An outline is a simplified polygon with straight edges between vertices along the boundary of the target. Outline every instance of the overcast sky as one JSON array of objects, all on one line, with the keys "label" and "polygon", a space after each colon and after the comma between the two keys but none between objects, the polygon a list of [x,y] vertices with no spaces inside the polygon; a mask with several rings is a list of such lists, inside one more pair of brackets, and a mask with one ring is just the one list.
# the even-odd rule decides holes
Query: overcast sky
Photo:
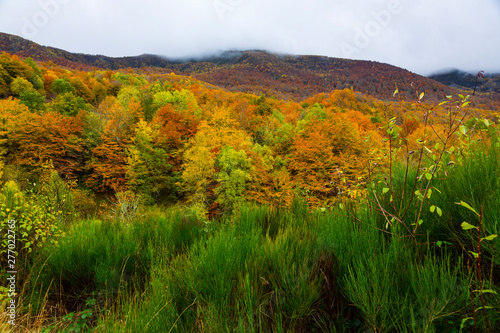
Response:
[{"label": "overcast sky", "polygon": [[15,34],[43,45],[51,46],[74,52],[115,56],[126,56],[150,53],[174,57],[204,55],[226,50],[264,49],[276,52],[371,60],[393,64],[423,75],[445,68],[458,68],[470,71],[500,72],[500,0],[268,0],[0,0],[0,32]]}]

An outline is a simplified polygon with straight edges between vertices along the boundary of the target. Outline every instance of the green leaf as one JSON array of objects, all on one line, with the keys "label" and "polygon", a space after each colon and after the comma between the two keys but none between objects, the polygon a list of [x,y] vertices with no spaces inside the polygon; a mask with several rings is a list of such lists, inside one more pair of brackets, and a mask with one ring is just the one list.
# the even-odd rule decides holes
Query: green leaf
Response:
[{"label": "green leaf", "polygon": [[428,179],[426,180],[431,180],[433,176],[431,175],[433,174],[427,173],[426,172],[425,177]]},{"label": "green leaf", "polygon": [[[489,306],[485,306],[484,309],[492,309],[495,307]],[[479,308],[475,309],[475,313],[476,312],[483,309],[483,307],[477,307]]]},{"label": "green leaf", "polygon": [[396,89],[393,94],[393,96],[394,96],[399,93],[398,89]]},{"label": "green leaf", "polygon": [[418,221],[419,226],[420,225],[422,225],[424,221],[421,219]]},{"label": "green leaf", "polygon": [[475,252],[471,251],[469,251],[474,257],[475,258],[477,259],[479,256],[479,254]]},{"label": "green leaf", "polygon": [[390,189],[388,188],[383,188],[383,194],[387,193]]},{"label": "green leaf", "polygon": [[481,239],[481,240],[485,240],[490,241],[498,237],[499,236],[495,234],[491,234],[493,235],[490,235],[486,237]]},{"label": "green leaf", "polygon": [[462,206],[463,206],[468,209],[475,213],[478,217],[479,215],[476,210],[472,208],[469,204],[463,201],[458,202],[460,203],[455,203]]},{"label": "green leaf", "polygon": [[449,102],[448,101],[444,101],[438,104],[440,106],[445,104]]},{"label": "green leaf", "polygon": [[465,324],[468,320],[473,320],[473,318],[472,317],[468,317],[463,319],[462,320],[460,327],[460,331],[461,330],[464,328]]},{"label": "green leaf", "polygon": [[429,189],[427,192],[427,198],[430,199],[432,194],[432,189]]},{"label": "green leaf", "polygon": [[423,98],[425,93],[423,92],[422,92],[419,97],[419,100],[423,100],[421,99]]},{"label": "green leaf", "polygon": [[473,225],[470,224],[466,222],[463,222],[461,225],[461,226],[463,230],[478,229],[478,228]]},{"label": "green leaf", "polygon": [[418,199],[422,201],[424,198],[423,194],[419,192],[421,191],[418,190],[416,192],[415,190],[415,195]]},{"label": "green leaf", "polygon": [[441,217],[442,215],[442,210],[438,207],[436,207],[437,214]]},{"label": "green leaf", "polygon": [[474,290],[474,292],[485,293],[489,293],[497,295],[497,292],[491,289],[488,289],[484,290]]},{"label": "green leaf", "polygon": [[459,128],[460,133],[464,135],[466,135],[467,131],[467,128],[463,125],[462,124]]},{"label": "green leaf", "polygon": [[433,204],[430,208],[430,212],[434,213],[436,208],[435,204],[434,206]]},{"label": "green leaf", "polygon": [[441,241],[437,241],[436,244],[437,246],[441,247],[441,246],[443,242]]}]

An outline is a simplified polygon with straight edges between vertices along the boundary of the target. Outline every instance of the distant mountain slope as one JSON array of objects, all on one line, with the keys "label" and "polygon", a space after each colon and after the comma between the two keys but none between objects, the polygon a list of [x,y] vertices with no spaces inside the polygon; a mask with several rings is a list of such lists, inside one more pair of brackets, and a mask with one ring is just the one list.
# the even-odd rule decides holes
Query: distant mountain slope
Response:
[{"label": "distant mountain slope", "polygon": [[[181,61],[154,55],[115,58],[97,55],[77,54],[54,48],[42,46],[17,36],[0,33],[0,50],[23,57],[30,57],[38,61],[51,61],[59,65],[81,69],[89,69],[93,67],[105,69],[134,68],[152,67],[154,71],[171,71],[185,75],[190,75],[196,78],[229,90],[250,92],[286,99],[303,100],[314,94],[339,89],[350,88],[378,98],[388,100],[396,98],[392,95],[398,85],[399,98],[407,100],[416,100],[417,93],[424,92],[426,100],[437,101],[443,100],[446,95],[456,95],[462,91],[431,79],[391,65],[369,61],[352,60],[319,56],[299,56],[274,54],[263,51],[229,51],[217,56],[202,59]],[[478,98],[483,107],[497,109],[500,95]]]},{"label": "distant mountain slope", "polygon": [[[476,76],[473,74],[458,70],[457,68],[452,70],[440,73],[431,75],[428,77],[449,86],[458,87],[462,87],[470,89],[473,89],[476,83]],[[500,74],[484,74],[484,79],[478,80],[477,90],[481,92],[493,92],[500,93]]]},{"label": "distant mountain slope", "polygon": [[392,99],[397,84],[401,97],[407,100],[414,99],[418,92],[426,91],[428,98],[435,100],[443,98],[453,90],[440,83],[391,65],[376,62],[341,59],[318,56],[303,56],[277,55],[259,51],[245,51],[230,64],[218,65],[216,69],[198,71],[199,64],[193,63],[187,71],[193,73],[196,78],[231,89],[248,90],[258,93],[260,91],[267,94],[277,94],[284,98],[304,99],[313,94],[320,92],[329,92],[336,89],[350,88],[381,99]]},{"label": "distant mountain slope", "polygon": [[0,52],[2,51],[24,57],[30,57],[37,61],[51,61],[59,65],[71,67],[78,67],[82,65],[86,67],[94,67],[106,69],[117,69],[130,67],[135,68],[154,66],[155,67],[164,67],[172,63],[162,57],[153,55],[145,55],[133,57],[124,57],[116,58],[99,55],[93,55],[73,53],[52,47],[43,46],[14,35],[0,33]]}]

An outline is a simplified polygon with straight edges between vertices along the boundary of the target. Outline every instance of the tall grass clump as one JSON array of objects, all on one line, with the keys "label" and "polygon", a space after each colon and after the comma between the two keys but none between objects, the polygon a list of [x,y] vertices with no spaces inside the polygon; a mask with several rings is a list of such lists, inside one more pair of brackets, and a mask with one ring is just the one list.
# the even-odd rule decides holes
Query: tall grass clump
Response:
[{"label": "tall grass clump", "polygon": [[131,292],[140,293],[151,278],[151,266],[156,257],[169,258],[189,250],[195,239],[199,238],[202,232],[202,225],[192,216],[177,210],[169,212],[162,216],[150,217],[127,224],[117,220],[102,221],[98,220],[82,221],[68,228],[66,236],[62,238],[57,246],[46,248],[38,257],[32,270],[38,273],[30,276],[31,281],[27,289],[25,299],[31,308],[30,313],[39,313],[47,303],[55,304],[61,313],[79,311],[83,309],[87,300],[93,300],[94,308],[109,308],[121,298]]},{"label": "tall grass clump", "polygon": [[460,272],[461,264],[460,262],[452,264],[449,254],[443,258],[439,258],[433,255],[429,255],[422,263],[414,263],[410,266],[409,273],[409,279],[411,287],[409,301],[406,305],[406,309],[409,315],[409,325],[401,327],[406,331],[412,332],[416,331],[429,332],[443,332],[453,324],[460,323],[465,314],[470,295],[467,276]]},{"label": "tall grass clump", "polygon": [[400,285],[394,275],[397,268],[398,258],[394,256],[390,253],[381,253],[371,256],[356,258],[351,266],[348,267],[348,272],[345,277],[345,291],[346,295],[361,312],[368,328],[374,332],[387,332],[394,328],[397,321],[400,320],[401,313],[398,311],[404,304],[405,299],[401,297]]}]

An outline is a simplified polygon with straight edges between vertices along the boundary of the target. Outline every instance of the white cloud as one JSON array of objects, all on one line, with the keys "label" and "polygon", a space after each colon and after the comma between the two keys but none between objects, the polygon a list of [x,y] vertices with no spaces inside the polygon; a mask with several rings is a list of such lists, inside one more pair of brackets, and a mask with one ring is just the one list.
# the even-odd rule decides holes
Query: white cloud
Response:
[{"label": "white cloud", "polygon": [[[344,58],[348,53],[352,58],[374,60],[394,64],[425,75],[444,67],[458,67],[467,70],[484,69],[488,71],[500,71],[500,4],[498,0],[424,0],[416,1],[396,0],[361,0],[356,2],[347,0],[181,0],[3,0],[0,4],[0,31],[24,36],[41,44],[57,47],[74,52],[120,56],[153,53],[176,57],[211,53],[227,49],[267,49],[280,52],[324,55]],[[345,52],[345,45],[353,46],[356,52]]]}]

